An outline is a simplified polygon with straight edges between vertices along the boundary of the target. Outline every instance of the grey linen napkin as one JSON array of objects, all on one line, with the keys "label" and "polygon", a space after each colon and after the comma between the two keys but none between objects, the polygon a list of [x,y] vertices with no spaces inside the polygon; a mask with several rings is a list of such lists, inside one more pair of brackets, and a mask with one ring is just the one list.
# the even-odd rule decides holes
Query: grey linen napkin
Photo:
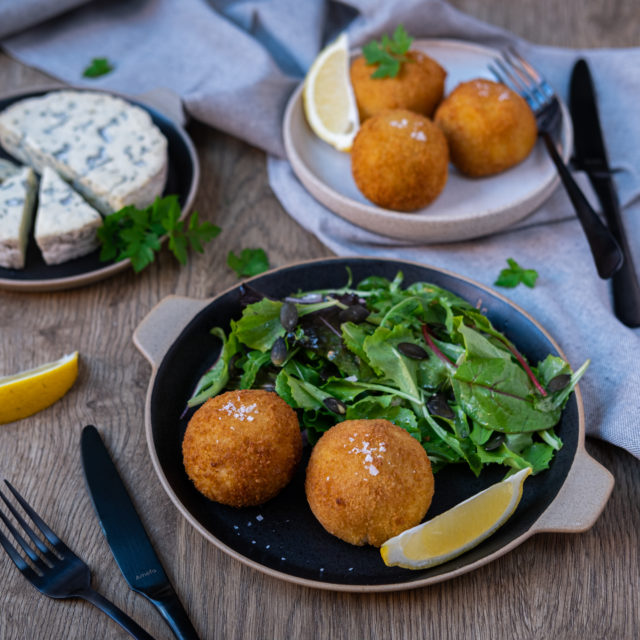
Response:
[{"label": "grey linen napkin", "polygon": [[[491,287],[508,256],[540,273],[535,289],[520,287],[503,292],[540,322],[552,334],[574,367],[591,358],[591,365],[580,384],[584,398],[587,434],[612,442],[640,458],[640,428],[636,422],[640,401],[640,331],[627,328],[614,317],[608,283],[598,278],[590,252],[569,201],[561,187],[536,212],[505,232],[472,241],[437,245],[413,244],[386,238],[352,225],[316,202],[299,183],[284,156],[281,134],[282,115],[288,98],[322,45],[345,28],[354,47],[403,23],[415,37],[459,38],[498,48],[512,43],[545,74],[558,93],[565,98],[571,66],[579,56],[589,60],[598,93],[603,127],[612,164],[620,170],[616,177],[632,248],[637,251],[640,233],[640,121],[635,115],[640,89],[640,49],[578,51],[533,45],[507,32],[462,14],[442,0],[347,0],[343,2],[279,0],[273,2],[220,0],[141,0],[134,2],[95,0],[45,23],[5,39],[1,44],[10,54],[69,83],[139,94],[163,87],[179,94],[189,115],[267,150],[270,185],[288,213],[338,255],[365,255],[408,259],[451,270]],[[92,57],[107,57],[116,67],[113,73],[88,82],[81,73]],[[11,29],[0,5],[0,35]]]}]

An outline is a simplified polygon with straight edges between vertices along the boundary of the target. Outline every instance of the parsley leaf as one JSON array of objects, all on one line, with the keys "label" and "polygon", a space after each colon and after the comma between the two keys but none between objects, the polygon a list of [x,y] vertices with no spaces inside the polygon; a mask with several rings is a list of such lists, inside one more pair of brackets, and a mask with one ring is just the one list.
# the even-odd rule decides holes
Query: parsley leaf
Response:
[{"label": "parsley leaf", "polygon": [[379,65],[371,77],[373,78],[396,77],[399,72],[401,67],[401,63],[407,61],[406,55],[414,39],[408,35],[401,23],[396,29],[393,35],[393,38],[383,35],[380,42],[373,41],[365,45],[362,50],[366,61],[368,65]]},{"label": "parsley leaf", "polygon": [[156,253],[161,249],[161,238],[168,235],[168,246],[178,261],[184,265],[187,260],[187,252],[189,248],[197,252],[203,253],[203,244],[211,240],[219,234],[220,228],[207,221],[200,223],[198,212],[194,211],[189,220],[180,221],[181,211],[177,195],[170,195],[163,198],[156,198],[153,204],[143,209],[138,209],[132,205],[126,206],[120,210],[105,217],[103,224],[98,230],[97,235],[102,246],[100,256],[101,261],[119,261],[130,258],[134,272],[139,272],[154,261]]},{"label": "parsley leaf", "polygon": [[237,273],[238,277],[248,277],[256,275],[269,269],[269,263],[268,258],[264,250],[259,248],[256,249],[244,248],[239,256],[235,255],[233,251],[230,251],[227,257],[227,265]]},{"label": "parsley leaf", "polygon": [[523,269],[513,258],[508,258],[507,262],[510,268],[506,268],[501,271],[498,278],[493,285],[509,288],[515,287],[521,283],[530,288],[535,286],[538,275],[537,271],[530,269]]},{"label": "parsley leaf", "polygon": [[87,66],[83,72],[83,77],[94,78],[105,75],[113,71],[114,67],[108,60],[107,58],[93,58],[89,66]]}]

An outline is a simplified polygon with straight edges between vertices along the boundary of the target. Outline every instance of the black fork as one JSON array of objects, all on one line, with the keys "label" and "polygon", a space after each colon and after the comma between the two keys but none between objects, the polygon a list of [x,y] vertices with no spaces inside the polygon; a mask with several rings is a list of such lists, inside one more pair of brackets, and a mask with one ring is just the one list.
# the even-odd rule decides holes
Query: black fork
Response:
[{"label": "black fork", "polygon": [[557,149],[554,140],[558,134],[562,120],[562,113],[559,101],[554,91],[541,74],[518,54],[513,50],[502,52],[502,58],[494,58],[494,64],[489,64],[489,69],[496,79],[521,95],[527,102],[535,115],[539,134],[543,139],[548,152],[557,169],[564,186],[571,200],[588,241],[599,276],[604,279],[609,278],[621,268],[624,259],[620,246],[610,231],[591,206],[572,176]]},{"label": "black fork", "polygon": [[56,535],[9,482],[5,480],[7,486],[17,501],[45,539],[41,538],[25,520],[4,493],[0,489],[0,496],[6,505],[21,529],[21,534],[4,512],[0,509],[0,518],[26,556],[27,560],[10,541],[8,537],[0,530],[0,543],[16,566],[32,585],[42,593],[53,598],[81,598],[90,602],[104,612],[135,638],[146,640],[154,639],[132,619],[107,599],[91,588],[89,567]]}]

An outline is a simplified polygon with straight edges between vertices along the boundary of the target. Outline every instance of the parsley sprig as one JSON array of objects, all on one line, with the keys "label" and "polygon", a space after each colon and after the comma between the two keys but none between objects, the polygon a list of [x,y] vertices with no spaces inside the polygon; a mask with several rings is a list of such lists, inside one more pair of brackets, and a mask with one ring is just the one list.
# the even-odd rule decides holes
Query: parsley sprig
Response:
[{"label": "parsley sprig", "polygon": [[97,235],[102,246],[100,256],[101,261],[119,261],[130,258],[134,271],[139,272],[154,261],[156,253],[161,249],[161,238],[167,234],[169,248],[180,263],[185,264],[187,260],[187,252],[189,248],[202,253],[204,244],[218,235],[221,229],[207,221],[200,223],[198,212],[194,211],[188,220],[180,221],[181,211],[177,195],[170,195],[163,198],[156,198],[153,204],[143,209],[138,209],[131,204],[105,217],[103,224],[98,230]]},{"label": "parsley sprig", "polygon": [[89,78],[96,78],[107,74],[113,71],[114,67],[107,58],[93,58],[90,64],[85,69],[83,72],[83,76]]},{"label": "parsley sprig", "polygon": [[269,260],[264,250],[260,248],[244,248],[238,257],[233,251],[229,252],[227,258],[227,265],[236,272],[238,277],[250,277],[263,272],[269,269]]},{"label": "parsley sprig", "polygon": [[509,288],[513,288],[521,283],[530,288],[534,287],[538,278],[538,274],[536,270],[522,268],[513,258],[508,258],[507,261],[509,267],[502,270],[493,285]]},{"label": "parsley sprig", "polygon": [[368,65],[378,64],[378,66],[371,77],[373,78],[396,77],[400,71],[401,63],[408,61],[406,55],[414,39],[408,35],[401,23],[396,29],[391,39],[386,34],[382,36],[381,42],[373,41],[365,45],[362,50],[366,61]]}]

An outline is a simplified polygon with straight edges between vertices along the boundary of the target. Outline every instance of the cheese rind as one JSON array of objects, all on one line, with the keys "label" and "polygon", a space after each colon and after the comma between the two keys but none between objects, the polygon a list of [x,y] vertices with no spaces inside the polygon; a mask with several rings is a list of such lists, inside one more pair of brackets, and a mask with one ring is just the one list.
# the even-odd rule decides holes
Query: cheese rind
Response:
[{"label": "cheese rind", "polygon": [[0,266],[10,268],[19,269],[24,268],[28,234],[32,221],[35,198],[37,190],[37,179],[34,172],[31,168],[25,167],[17,173],[0,183]]},{"label": "cheese rind", "polygon": [[167,140],[146,111],[115,96],[99,92],[63,90],[19,101],[0,113],[0,142],[7,151],[40,173],[47,167],[53,168],[102,213],[107,214],[132,204],[139,208],[147,207],[164,189],[168,166]]},{"label": "cheese rind", "polygon": [[98,247],[97,229],[102,225],[102,216],[92,207],[66,182],[51,168],[45,166],[40,183],[39,200],[34,235],[36,242],[47,264],[58,264],[90,253]]}]

